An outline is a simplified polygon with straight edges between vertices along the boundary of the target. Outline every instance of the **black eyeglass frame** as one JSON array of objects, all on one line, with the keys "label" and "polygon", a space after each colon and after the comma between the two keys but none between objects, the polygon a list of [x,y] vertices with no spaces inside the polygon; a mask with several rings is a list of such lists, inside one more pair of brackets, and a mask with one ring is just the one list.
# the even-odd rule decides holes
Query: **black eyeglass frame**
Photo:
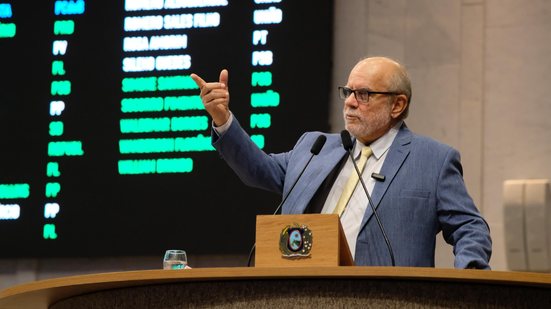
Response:
[{"label": "black eyeglass frame", "polygon": [[[364,103],[368,103],[369,99],[372,94],[393,95],[400,95],[401,93],[396,92],[392,92],[372,91],[370,90],[365,88],[355,89],[355,90],[348,87],[343,86],[339,86],[338,88],[339,92],[339,97],[344,100],[345,100],[352,94],[354,94],[355,99],[359,102]],[[360,97],[361,97],[366,94],[367,94],[367,100],[359,99],[356,93],[360,93]],[[346,95],[346,92],[348,92],[348,95]]]}]

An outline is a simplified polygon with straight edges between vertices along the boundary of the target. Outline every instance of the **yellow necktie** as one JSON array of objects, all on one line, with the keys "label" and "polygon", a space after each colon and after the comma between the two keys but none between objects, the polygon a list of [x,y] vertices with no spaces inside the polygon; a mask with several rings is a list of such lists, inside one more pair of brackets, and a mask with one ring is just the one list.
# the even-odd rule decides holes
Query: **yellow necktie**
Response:
[{"label": "yellow necktie", "polygon": [[[353,170],[345,186],[337,204],[333,213],[341,216],[353,193],[359,181],[358,174]],[[368,146],[363,147],[361,152],[361,156],[357,165],[361,173],[362,173],[368,159],[372,152],[371,148]]]}]

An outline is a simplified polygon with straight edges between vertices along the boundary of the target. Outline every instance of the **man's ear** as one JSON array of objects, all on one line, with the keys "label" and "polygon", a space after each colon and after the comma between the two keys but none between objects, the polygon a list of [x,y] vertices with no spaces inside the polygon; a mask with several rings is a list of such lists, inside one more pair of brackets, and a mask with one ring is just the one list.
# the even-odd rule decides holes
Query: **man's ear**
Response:
[{"label": "man's ear", "polygon": [[396,96],[394,102],[392,105],[391,114],[391,118],[395,119],[399,118],[405,111],[407,106],[409,103],[406,96],[407,95],[401,94],[397,95]]}]

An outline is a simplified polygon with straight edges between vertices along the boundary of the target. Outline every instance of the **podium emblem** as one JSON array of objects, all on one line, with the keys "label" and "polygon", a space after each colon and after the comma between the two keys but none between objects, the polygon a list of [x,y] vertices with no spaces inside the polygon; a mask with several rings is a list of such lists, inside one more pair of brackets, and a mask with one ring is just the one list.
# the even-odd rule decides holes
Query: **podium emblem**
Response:
[{"label": "podium emblem", "polygon": [[294,223],[294,225],[287,225],[282,231],[280,237],[280,250],[284,258],[298,258],[309,257],[312,246],[312,233],[310,229],[305,225],[301,225]]}]

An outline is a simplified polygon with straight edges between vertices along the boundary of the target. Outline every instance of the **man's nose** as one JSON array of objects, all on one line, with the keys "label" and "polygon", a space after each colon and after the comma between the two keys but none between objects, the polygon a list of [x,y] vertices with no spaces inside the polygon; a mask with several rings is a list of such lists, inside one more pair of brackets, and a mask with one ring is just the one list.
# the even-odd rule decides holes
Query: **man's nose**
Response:
[{"label": "man's nose", "polygon": [[345,106],[351,107],[353,108],[357,108],[359,104],[359,102],[357,101],[354,93],[351,93],[344,101]]}]

